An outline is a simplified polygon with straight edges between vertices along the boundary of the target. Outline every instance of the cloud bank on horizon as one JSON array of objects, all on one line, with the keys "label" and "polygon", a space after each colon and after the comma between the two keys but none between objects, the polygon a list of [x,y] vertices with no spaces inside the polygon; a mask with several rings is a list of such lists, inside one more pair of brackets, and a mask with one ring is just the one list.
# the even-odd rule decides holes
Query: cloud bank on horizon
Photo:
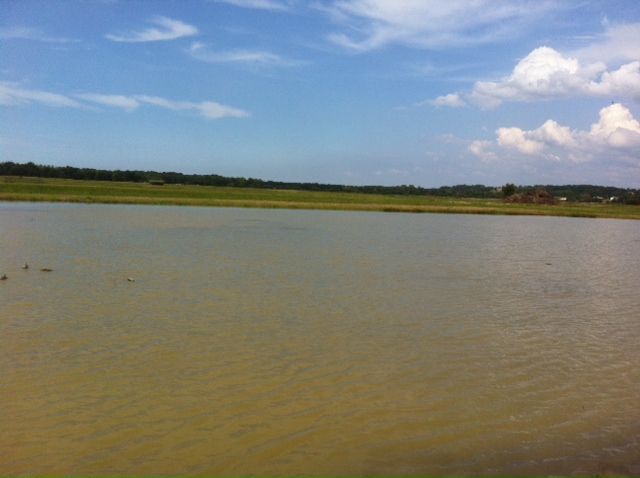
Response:
[{"label": "cloud bank on horizon", "polygon": [[640,188],[640,5],[634,0],[601,0],[578,5],[560,1],[463,0],[321,0],[311,3],[294,0],[201,0],[184,4],[159,1],[134,3],[70,1],[52,4],[42,0],[7,1],[0,24],[0,42],[5,52],[0,80],[1,160],[115,169],[148,169],[258,177],[275,180],[361,184],[414,184],[429,187],[451,184],[547,184],[592,183]]}]

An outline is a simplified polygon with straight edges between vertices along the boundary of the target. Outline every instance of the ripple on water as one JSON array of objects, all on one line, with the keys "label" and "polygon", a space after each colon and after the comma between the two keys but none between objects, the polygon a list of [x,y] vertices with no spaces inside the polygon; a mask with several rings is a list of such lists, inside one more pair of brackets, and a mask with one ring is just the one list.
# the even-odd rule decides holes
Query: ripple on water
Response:
[{"label": "ripple on water", "polygon": [[[37,250],[56,271],[50,275],[27,273],[8,284],[13,294],[0,306],[3,407],[0,472],[9,475],[435,475],[509,475],[636,474],[640,413],[636,404],[640,381],[638,342],[640,330],[635,313],[640,307],[633,285],[639,283],[640,257],[624,238],[639,233],[636,223],[510,218],[152,208],[53,207],[29,226],[32,233],[18,243],[2,242],[0,252],[18,265]],[[0,212],[9,237],[18,237],[30,210]]]}]

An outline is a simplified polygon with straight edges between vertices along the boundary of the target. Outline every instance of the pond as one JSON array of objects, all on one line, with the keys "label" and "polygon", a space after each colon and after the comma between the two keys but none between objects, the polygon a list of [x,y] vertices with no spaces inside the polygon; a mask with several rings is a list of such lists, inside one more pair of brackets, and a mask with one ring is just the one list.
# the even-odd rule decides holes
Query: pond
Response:
[{"label": "pond", "polygon": [[1,203],[0,208],[0,272],[8,276],[0,285],[0,341],[3,396],[0,475],[171,475],[175,476],[326,475],[356,476],[640,474],[640,366],[640,222],[598,219],[375,213],[138,206]]}]

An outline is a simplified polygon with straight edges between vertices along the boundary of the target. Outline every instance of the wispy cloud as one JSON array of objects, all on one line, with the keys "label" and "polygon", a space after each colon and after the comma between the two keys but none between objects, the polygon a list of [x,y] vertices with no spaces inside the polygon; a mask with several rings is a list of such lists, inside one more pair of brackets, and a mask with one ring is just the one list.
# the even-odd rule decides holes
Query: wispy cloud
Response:
[{"label": "wispy cloud", "polygon": [[238,118],[250,116],[250,112],[211,101],[193,102],[172,100],[160,97],[144,95],[110,95],[91,93],[85,93],[69,95],[65,95],[38,90],[25,89],[13,83],[0,83],[0,105],[6,106],[25,105],[34,103],[52,107],[61,107],[91,109],[98,105],[121,109],[131,112],[144,105],[150,105],[174,111],[189,111],[194,112],[207,119],[219,119],[227,117],[234,117]]},{"label": "wispy cloud", "polygon": [[52,107],[57,107],[84,108],[83,104],[80,103],[67,96],[40,90],[25,89],[14,83],[2,82],[0,85],[0,105],[8,106],[11,105],[22,105],[34,103],[41,104]]},{"label": "wispy cloud", "polygon": [[612,25],[607,24],[604,33],[593,38],[590,44],[569,53],[570,56],[577,58],[584,62],[597,61],[611,62],[635,60],[640,60],[640,23],[632,23],[634,24]]},{"label": "wispy cloud", "polygon": [[27,27],[13,27],[7,28],[0,29],[0,39],[11,39],[28,40],[49,43],[78,43],[80,40],[61,37],[57,37],[46,35],[45,33],[38,29]]},{"label": "wispy cloud", "polygon": [[188,50],[189,54],[195,59],[205,62],[216,63],[241,63],[253,65],[284,67],[296,66],[305,63],[300,61],[284,58],[279,55],[270,52],[259,50],[235,50],[215,51],[211,50],[204,44],[200,42],[194,42]]},{"label": "wispy cloud", "polygon": [[593,124],[589,131],[572,130],[567,126],[563,126],[550,119],[534,130],[524,130],[518,127],[504,127],[497,129],[495,141],[478,140],[471,143],[469,151],[485,160],[494,160],[503,156],[500,152],[513,152],[525,156],[557,161],[581,162],[618,157],[623,154],[640,168],[640,122],[634,118],[627,106],[617,103],[600,110],[599,121]]},{"label": "wispy cloud", "polygon": [[285,2],[274,0],[213,0],[219,3],[224,3],[240,7],[247,8],[256,9],[273,10],[277,10],[284,11],[289,10],[290,6],[290,2]]},{"label": "wispy cloud", "polygon": [[172,110],[191,110],[196,111],[206,118],[211,119],[218,119],[226,117],[246,117],[251,115],[243,110],[219,104],[219,103],[207,101],[196,103],[192,102],[168,100],[160,97],[141,95],[133,97],[138,101],[149,104]]},{"label": "wispy cloud", "polygon": [[139,102],[132,97],[129,97],[121,95],[109,95],[88,93],[86,94],[78,94],[73,96],[91,102],[111,107],[115,107],[124,109],[128,111],[133,111],[139,107]]},{"label": "wispy cloud", "polygon": [[345,48],[356,51],[368,51],[394,43],[420,48],[440,49],[492,42],[521,34],[524,26],[551,10],[559,8],[557,3],[552,1],[528,2],[514,2],[510,0],[485,0],[463,1],[441,0],[422,1],[410,0],[336,0],[324,5],[318,8],[328,13],[335,22],[345,26],[346,31],[330,33],[329,40]]},{"label": "wispy cloud", "polygon": [[148,28],[142,31],[115,34],[111,34],[104,35],[107,39],[118,42],[147,42],[173,40],[181,37],[190,36],[198,34],[198,30],[195,26],[189,25],[178,20],[174,20],[166,17],[158,16],[149,21],[161,28]]}]

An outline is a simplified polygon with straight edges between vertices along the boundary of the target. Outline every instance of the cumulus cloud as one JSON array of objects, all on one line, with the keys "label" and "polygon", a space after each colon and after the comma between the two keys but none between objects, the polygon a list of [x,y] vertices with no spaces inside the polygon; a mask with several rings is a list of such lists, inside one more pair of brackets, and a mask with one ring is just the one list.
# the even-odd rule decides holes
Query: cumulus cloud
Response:
[{"label": "cumulus cloud", "polygon": [[142,95],[127,96],[123,95],[108,95],[92,93],[75,94],[73,97],[60,94],[37,90],[25,89],[13,83],[0,83],[0,105],[9,106],[36,103],[54,107],[89,108],[95,104],[123,109],[130,112],[136,110],[143,104],[155,106],[175,111],[192,111],[208,119],[218,119],[228,117],[246,117],[250,115],[247,111],[210,101],[194,102],[172,100],[154,96]]},{"label": "cumulus cloud", "polygon": [[607,66],[602,62],[595,62],[583,66],[576,58],[567,57],[550,47],[539,47],[518,62],[510,76],[497,81],[477,81],[470,95],[470,101],[484,108],[494,108],[506,101],[531,101],[580,96],[599,97],[616,97],[640,101],[640,60],[624,64],[614,71],[607,71]]},{"label": "cumulus cloud", "polygon": [[346,32],[337,32],[330,35],[329,39],[340,46],[356,51],[368,51],[393,43],[401,44],[419,48],[447,48],[491,42],[517,35],[521,32],[524,25],[554,8],[559,8],[556,3],[548,1],[523,3],[506,0],[476,0],[469,2],[442,0],[419,1],[415,0],[335,0],[329,4],[318,7],[326,12],[338,23],[346,27]]},{"label": "cumulus cloud", "polygon": [[430,104],[437,107],[443,106],[454,107],[461,107],[466,106],[465,100],[462,100],[458,94],[446,94],[448,95],[440,96],[433,100],[429,101],[429,105]]},{"label": "cumulus cloud", "polygon": [[499,128],[496,132],[498,137],[497,142],[501,147],[513,148],[525,154],[533,154],[541,152],[544,148],[544,143],[530,139],[533,135],[529,132],[526,132],[516,127],[510,127],[508,128]]},{"label": "cumulus cloud", "polygon": [[214,63],[241,63],[253,65],[269,66],[286,67],[301,64],[302,62],[287,59],[275,54],[266,51],[256,50],[237,50],[215,51],[208,49],[206,45],[200,42],[194,42],[191,46],[188,51],[191,56],[200,61]]},{"label": "cumulus cloud", "polygon": [[470,152],[484,160],[497,158],[499,150],[517,152],[527,156],[537,156],[543,158],[557,160],[565,159],[574,162],[585,161],[598,157],[608,157],[616,152],[630,156],[640,163],[640,122],[634,118],[629,109],[621,104],[614,104],[600,110],[598,122],[592,125],[589,131],[571,130],[568,126],[563,126],[552,120],[548,120],[538,128],[533,130],[526,130],[516,127],[504,127],[496,130],[496,141],[474,141],[468,148]]},{"label": "cumulus cloud", "polygon": [[640,61],[636,61],[623,65],[617,70],[610,72],[604,72],[601,77],[600,81],[592,81],[587,85],[586,90],[590,93],[596,96],[611,96],[628,97],[640,102]]},{"label": "cumulus cloud", "polygon": [[600,118],[598,123],[592,125],[589,135],[594,141],[616,148],[631,148],[640,146],[640,122],[634,118],[629,110],[621,104],[615,104],[600,111]]},{"label": "cumulus cloud", "polygon": [[195,27],[182,22],[178,20],[174,20],[166,17],[158,16],[149,21],[161,28],[149,28],[145,30],[137,32],[132,32],[116,34],[111,34],[104,35],[107,39],[118,42],[146,42],[172,40],[182,37],[195,35],[198,34],[198,29]]},{"label": "cumulus cloud", "polygon": [[[576,149],[577,141],[574,134],[569,127],[562,126],[553,120],[547,120],[544,124],[535,130],[529,131],[525,131],[516,127],[499,128],[496,132],[497,138],[497,144],[502,147],[514,149],[522,153],[530,155],[539,154],[547,150],[549,146],[556,146],[570,150]],[[555,156],[548,156],[555,159]]]},{"label": "cumulus cloud", "polygon": [[546,144],[554,144],[562,147],[573,148],[576,142],[569,127],[559,125],[555,120],[547,120],[544,124],[535,131],[534,137]]},{"label": "cumulus cloud", "polygon": [[[542,46],[533,50],[516,64],[510,75],[494,81],[476,81],[470,92],[449,94],[449,98],[457,96],[486,109],[494,108],[505,102],[526,102],[583,96],[589,97],[612,98],[640,102],[640,23],[623,25],[608,26],[602,35],[588,38],[589,45],[565,54],[547,46]],[[440,106],[458,106],[438,99],[431,103]]]},{"label": "cumulus cloud", "polygon": [[476,82],[471,98],[476,103],[485,107],[494,107],[505,101],[524,101],[528,100],[564,96],[573,91],[581,84],[585,83],[585,78],[580,79],[578,73],[579,65],[577,60],[564,58],[561,54],[551,48],[543,47],[536,49],[518,63],[510,76],[498,82]]}]

